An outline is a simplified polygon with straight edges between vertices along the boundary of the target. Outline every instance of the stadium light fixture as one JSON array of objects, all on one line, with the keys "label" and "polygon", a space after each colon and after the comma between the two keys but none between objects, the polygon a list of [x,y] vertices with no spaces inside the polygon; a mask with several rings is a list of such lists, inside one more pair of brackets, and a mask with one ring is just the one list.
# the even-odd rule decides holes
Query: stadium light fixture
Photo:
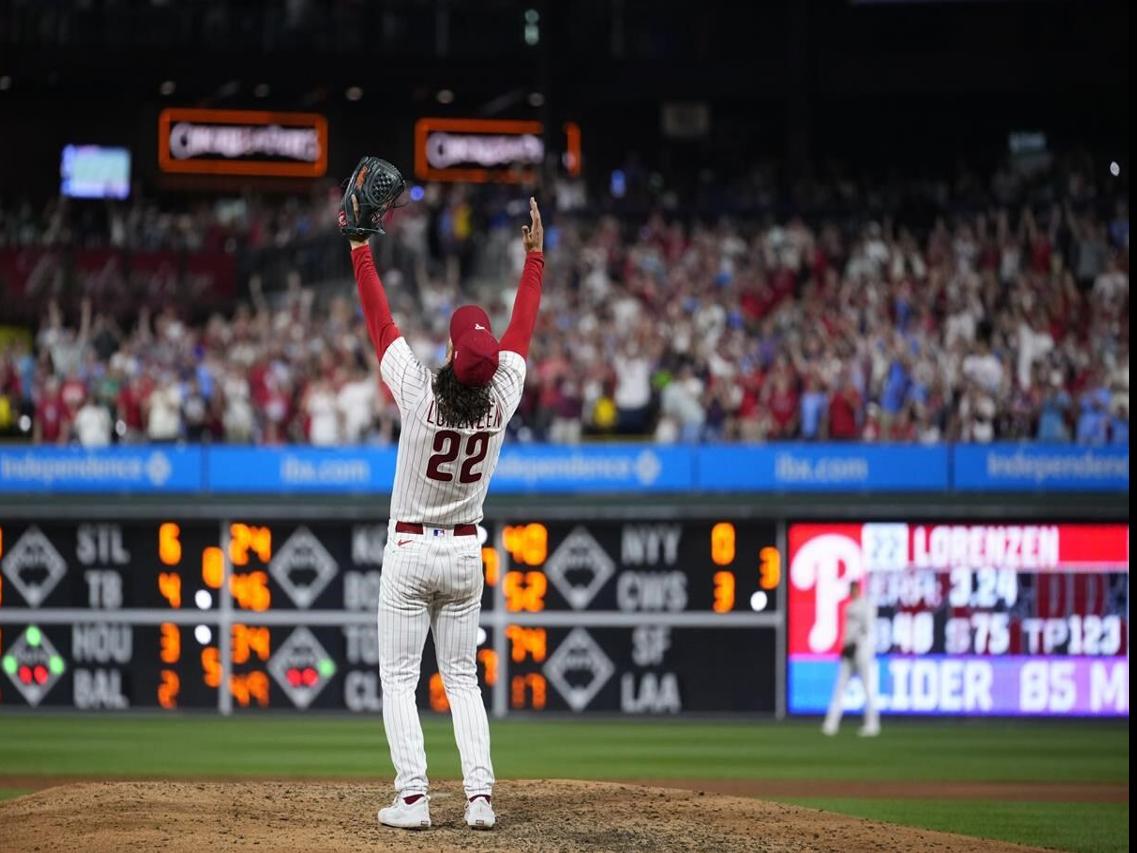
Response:
[{"label": "stadium light fixture", "polygon": [[536,9],[530,8],[525,11],[524,16],[524,29],[523,33],[525,43],[530,46],[534,46],[538,44],[540,39],[540,17],[539,13]]}]

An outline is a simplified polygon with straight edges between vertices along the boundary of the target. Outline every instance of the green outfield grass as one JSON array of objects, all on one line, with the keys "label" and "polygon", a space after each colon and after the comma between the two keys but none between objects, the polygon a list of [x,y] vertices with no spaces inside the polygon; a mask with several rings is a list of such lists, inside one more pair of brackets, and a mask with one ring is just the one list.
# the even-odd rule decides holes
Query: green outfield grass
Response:
[{"label": "green outfield grass", "polygon": [[1128,850],[1129,806],[1117,803],[1067,803],[1001,802],[966,800],[884,800],[841,798],[795,798],[784,801],[855,816],[1037,846],[1092,853],[1113,853]]},{"label": "green outfield grass", "polygon": [[[836,738],[823,738],[813,722],[510,720],[492,723],[495,768],[501,778],[861,780],[984,782],[1128,782],[1129,736],[1127,723],[888,721],[880,739],[859,739],[851,728]],[[156,716],[6,715],[0,715],[0,783],[24,776],[153,777],[278,777],[372,778],[385,786],[393,775],[380,722],[376,717],[296,716]],[[1082,851],[1123,849],[1128,847],[1128,808],[1121,804],[975,803],[952,801],[841,799],[805,803],[872,818]],[[432,777],[459,777],[458,758],[448,718],[430,717],[423,722]]]}]

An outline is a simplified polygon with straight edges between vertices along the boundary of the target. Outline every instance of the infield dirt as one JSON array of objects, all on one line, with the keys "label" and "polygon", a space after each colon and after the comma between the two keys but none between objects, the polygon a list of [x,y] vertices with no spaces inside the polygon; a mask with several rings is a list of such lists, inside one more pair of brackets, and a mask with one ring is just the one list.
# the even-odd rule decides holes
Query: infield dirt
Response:
[{"label": "infield dirt", "polygon": [[499,781],[494,794],[500,822],[493,832],[473,832],[463,824],[463,793],[455,782],[438,783],[431,797],[433,829],[412,833],[378,826],[376,808],[385,804],[386,790],[377,785],[286,782],[105,782],[73,784],[50,788],[0,804],[0,851],[76,851],[160,850],[175,853],[244,850],[275,851],[423,850],[438,851],[615,851],[724,851],[984,851],[1025,851],[1034,848],[865,820],[815,810],[723,794],[612,783],[553,780]]}]

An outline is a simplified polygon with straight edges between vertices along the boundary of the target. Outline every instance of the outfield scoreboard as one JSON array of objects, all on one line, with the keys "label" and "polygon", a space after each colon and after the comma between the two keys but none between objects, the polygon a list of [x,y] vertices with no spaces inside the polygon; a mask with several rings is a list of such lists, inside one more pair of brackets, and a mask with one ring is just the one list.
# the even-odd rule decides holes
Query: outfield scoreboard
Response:
[{"label": "outfield scoreboard", "polygon": [[[5,523],[0,528],[0,617],[0,705],[72,706],[84,709],[124,709],[134,707],[216,706],[220,670],[215,656],[197,653],[196,647],[211,644],[217,635],[215,617],[223,567],[216,523],[92,523],[60,524]],[[198,625],[187,624],[180,618],[190,611],[201,615]]]},{"label": "outfield scoreboard", "polygon": [[[860,577],[879,608],[875,636],[882,711],[897,714],[1118,716],[1128,714],[1129,549],[1127,524],[952,522],[787,523],[727,516],[675,521],[650,516],[584,519],[552,513],[490,520],[479,531],[485,585],[476,659],[484,700],[493,714],[540,713],[823,712],[834,683],[850,581]],[[0,707],[70,707],[93,710],[206,708],[251,713],[267,709],[381,711],[376,613],[388,525],[378,521],[248,518],[218,520],[166,518],[123,522],[34,519],[0,522]],[[424,709],[448,710],[445,691],[428,638],[417,700]],[[863,688],[854,678],[842,700],[850,711],[863,706]]]},{"label": "outfield scoreboard", "polygon": [[[797,713],[824,713],[835,681],[843,618],[851,581],[860,578],[879,609],[875,629],[880,703],[883,713],[974,715],[1129,715],[1129,530],[1126,524],[920,522],[814,523],[788,525],[788,710]],[[863,708],[864,688],[854,679],[843,698],[848,711]]]},{"label": "outfield scoreboard", "polygon": [[[378,522],[271,520],[252,517],[221,521],[178,519],[118,522],[17,521],[0,523],[0,705],[117,710],[130,708],[325,709],[376,712],[382,709],[375,621],[387,526]],[[479,528],[485,580],[477,662],[486,705],[497,714],[525,711],[657,713],[777,710],[783,574],[774,523],[725,519],[676,523],[647,519],[575,522],[522,517]],[[419,706],[447,711],[446,693],[428,640],[419,689]]]},{"label": "outfield scoreboard", "polygon": [[777,628],[781,623],[782,562],[774,523],[724,520],[670,522],[653,519],[585,522],[527,521],[500,526],[500,559],[510,710],[601,711],[611,713],[677,713],[683,711],[776,711]]}]

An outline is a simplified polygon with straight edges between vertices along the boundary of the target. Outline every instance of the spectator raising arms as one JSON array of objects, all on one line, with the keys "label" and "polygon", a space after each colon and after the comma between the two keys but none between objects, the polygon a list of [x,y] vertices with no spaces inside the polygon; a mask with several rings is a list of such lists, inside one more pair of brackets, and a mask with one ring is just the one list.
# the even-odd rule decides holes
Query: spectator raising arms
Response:
[{"label": "spectator raising arms", "polygon": [[[1031,180],[1002,171],[985,195],[975,181],[958,197],[950,186],[909,181],[902,190],[936,202],[937,217],[911,221],[867,187],[816,188],[825,198],[847,200],[823,217],[712,220],[568,215],[550,229],[549,301],[533,339],[525,392],[508,431],[514,439],[565,442],[622,435],[659,441],[810,440],[907,442],[1025,440],[1098,444],[1128,442],[1128,206],[1080,175],[1040,172]],[[110,440],[349,443],[394,440],[396,418],[380,385],[361,319],[334,286],[318,296],[289,268],[249,280],[250,301],[202,318],[199,306],[162,291],[161,310],[151,314],[140,296],[136,313],[119,311],[126,292],[83,278],[71,303],[45,274],[28,287],[29,303],[43,309],[32,349],[0,350],[0,428],[46,443],[105,443],[101,405],[113,411]],[[424,199],[394,212],[383,250],[412,257],[413,278],[402,268],[385,273],[401,328],[415,353],[432,367],[445,357],[446,319],[485,265],[514,263],[500,229],[502,192],[427,186]],[[0,211],[0,244],[21,246],[38,233],[48,249],[73,243],[203,251],[217,241],[240,250],[294,242],[333,227],[326,199],[315,193],[274,210],[264,202],[244,202],[224,217],[198,208],[171,215],[116,213],[105,234],[58,203],[45,212],[53,227],[25,228],[27,214]],[[504,314],[510,295],[489,293],[486,302]]]}]

